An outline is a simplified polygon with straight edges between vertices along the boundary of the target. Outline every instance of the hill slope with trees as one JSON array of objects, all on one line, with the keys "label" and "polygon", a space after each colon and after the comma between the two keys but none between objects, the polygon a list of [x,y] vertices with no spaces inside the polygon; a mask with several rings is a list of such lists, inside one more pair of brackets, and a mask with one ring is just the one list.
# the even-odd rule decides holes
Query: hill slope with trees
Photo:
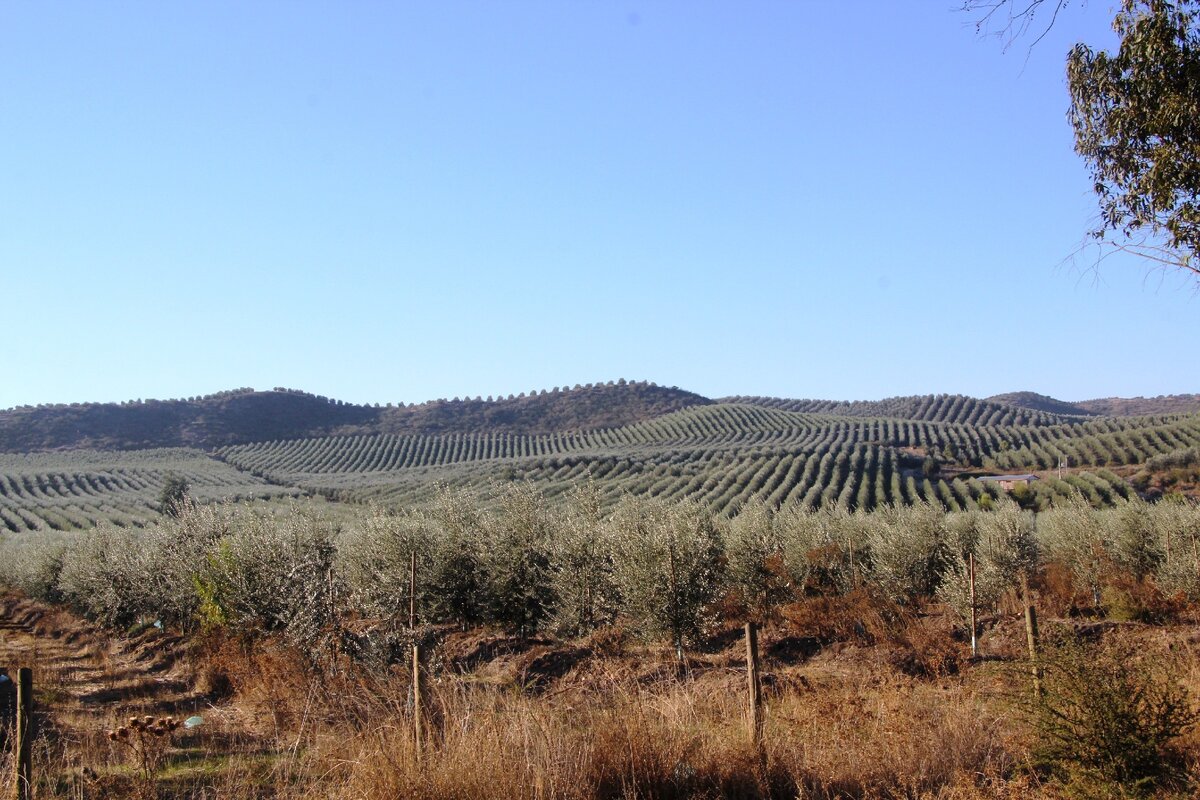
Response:
[{"label": "hill slope with trees", "polygon": [[398,434],[439,434],[493,432],[525,434],[618,427],[713,401],[685,390],[623,380],[604,384],[557,388],[502,398],[440,399],[420,404],[358,405],[290,389],[261,391],[245,388],[199,397],[170,400],[137,400],[118,403],[97,403],[26,406],[0,411],[0,452],[30,452],[65,449],[124,450],[169,447],[209,449],[254,442],[338,435]]}]

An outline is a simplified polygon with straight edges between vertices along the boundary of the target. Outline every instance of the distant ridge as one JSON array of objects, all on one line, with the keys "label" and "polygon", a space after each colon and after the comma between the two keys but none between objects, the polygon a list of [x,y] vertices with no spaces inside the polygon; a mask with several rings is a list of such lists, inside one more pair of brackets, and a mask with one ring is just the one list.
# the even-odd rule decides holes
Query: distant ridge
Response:
[{"label": "distant ridge", "polygon": [[1069,402],[1029,391],[996,395],[986,399],[990,401],[1060,415],[1108,416],[1153,416],[1194,413],[1200,410],[1200,394],[1167,395],[1148,398],[1143,397],[1125,398],[1107,398]]},{"label": "distant ridge", "polygon": [[1058,415],[1094,415],[1101,412],[1091,411],[1077,404],[1059,400],[1049,396],[1027,391],[1021,391],[996,395],[988,398],[988,401],[1035,410]]},{"label": "distant ridge", "polygon": [[401,406],[358,405],[282,387],[266,392],[245,388],[185,399],[29,406],[0,411],[0,453],[89,448],[107,450],[171,447],[210,449],[245,443],[335,435],[402,433],[432,434],[490,432],[532,434],[617,427],[712,401],[694,393],[650,383],[619,381],[568,388],[564,387],[495,399],[443,399]]},{"label": "distant ridge", "polygon": [[1200,394],[1181,394],[1160,396],[1149,398],[1140,397],[1130,398],[1104,398],[1076,402],[1075,405],[1095,414],[1115,416],[1139,416],[1173,414],[1188,414],[1200,411]]},{"label": "distant ridge", "polygon": [[896,418],[981,425],[1052,425],[1072,421],[1069,417],[1028,408],[960,395],[918,395],[871,401],[838,401],[737,396],[725,398],[721,402],[739,402],[804,413],[859,417]]}]

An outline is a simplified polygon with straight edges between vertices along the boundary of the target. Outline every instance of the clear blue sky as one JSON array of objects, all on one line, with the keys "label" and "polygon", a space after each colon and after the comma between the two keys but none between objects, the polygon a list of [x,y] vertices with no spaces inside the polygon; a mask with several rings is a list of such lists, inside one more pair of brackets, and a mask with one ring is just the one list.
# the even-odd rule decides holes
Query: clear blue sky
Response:
[{"label": "clear blue sky", "polygon": [[1031,53],[979,38],[952,2],[440,2],[6,3],[0,10],[0,310],[8,345],[0,351],[0,405],[186,396],[241,386],[288,386],[363,403],[511,393],[618,378],[647,379],[704,393],[860,399],[938,391],[983,395],[1026,388],[1068,399],[1200,391],[1193,333],[1200,297],[1183,281],[1113,258],[1094,276],[1061,264],[1078,246],[1096,210],[1086,171],[1072,151],[1062,59],[1072,41],[1112,42],[1105,3],[1072,10]]}]

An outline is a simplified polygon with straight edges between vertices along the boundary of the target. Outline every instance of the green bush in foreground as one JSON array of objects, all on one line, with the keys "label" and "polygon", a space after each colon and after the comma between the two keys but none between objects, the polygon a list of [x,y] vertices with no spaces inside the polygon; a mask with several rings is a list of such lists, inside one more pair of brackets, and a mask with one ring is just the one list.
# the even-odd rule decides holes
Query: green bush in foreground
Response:
[{"label": "green bush in foreground", "polygon": [[1198,718],[1185,691],[1162,664],[1152,664],[1128,650],[1109,644],[1087,645],[1073,638],[1062,638],[1049,648],[1043,661],[1042,696],[1024,701],[1025,710],[1039,737],[1035,755],[1036,763],[1088,797],[1105,786],[1139,795],[1175,777],[1171,742],[1195,724]]}]

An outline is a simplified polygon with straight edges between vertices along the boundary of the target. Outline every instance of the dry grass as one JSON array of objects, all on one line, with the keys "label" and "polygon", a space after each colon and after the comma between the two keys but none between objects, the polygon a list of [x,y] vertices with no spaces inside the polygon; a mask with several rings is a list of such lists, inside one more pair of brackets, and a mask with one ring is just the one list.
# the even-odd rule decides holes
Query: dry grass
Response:
[{"label": "dry grass", "polygon": [[[528,681],[531,658],[554,648],[543,643],[497,657],[465,673],[442,668],[429,679],[426,702],[427,736],[418,755],[412,732],[408,669],[382,675],[365,674],[343,661],[319,674],[307,672],[298,653],[263,643],[251,650],[214,638],[192,648],[188,674],[201,686],[222,688],[203,711],[205,725],[176,736],[152,780],[145,781],[103,734],[130,711],[167,698],[144,694],[123,653],[142,651],[131,645],[80,638],[68,619],[38,640],[42,687],[64,699],[52,708],[34,756],[40,797],[349,798],[510,798],[592,800],[627,798],[1030,798],[1056,796],[1028,767],[1029,732],[1011,712],[1012,676],[1023,674],[1004,662],[1020,638],[1019,622],[1012,618],[983,636],[984,652],[1002,661],[969,663],[945,616],[883,609],[865,599],[839,610],[818,605],[790,610],[788,619],[763,636],[766,652],[791,653],[766,660],[766,744],[761,758],[748,739],[740,643],[730,638],[724,650],[694,656],[682,677],[668,654],[626,642],[607,648],[605,633],[560,649],[593,653],[546,680]],[[1147,653],[1170,654],[1183,686],[1200,689],[1200,632],[1193,626],[1150,626],[1127,623],[1104,626],[1103,635],[1125,637]],[[114,690],[114,701],[91,705],[79,701],[79,686]],[[1200,752],[1200,734],[1193,730],[1178,743],[1191,763]],[[805,636],[821,642],[801,655],[776,646]],[[10,792],[5,771],[0,796]]]}]

